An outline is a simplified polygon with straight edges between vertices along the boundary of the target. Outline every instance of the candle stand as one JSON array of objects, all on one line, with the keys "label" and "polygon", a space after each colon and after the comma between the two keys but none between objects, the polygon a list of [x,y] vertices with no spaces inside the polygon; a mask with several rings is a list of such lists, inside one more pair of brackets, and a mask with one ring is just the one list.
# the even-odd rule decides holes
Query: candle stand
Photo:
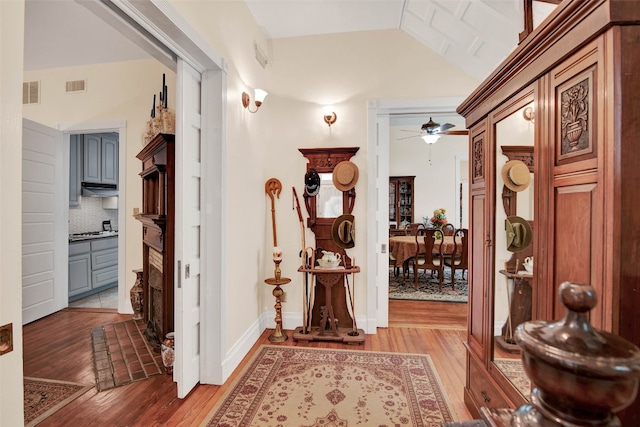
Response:
[{"label": "candle stand", "polygon": [[289,283],[292,279],[281,277],[281,272],[279,265],[282,260],[280,259],[274,259],[275,266],[274,277],[266,279],[264,283],[275,286],[272,293],[276,300],[276,304],[274,306],[276,312],[275,321],[276,326],[274,331],[268,338],[270,342],[282,342],[287,341],[288,337],[282,328],[282,309],[281,298],[284,292],[280,286]]}]

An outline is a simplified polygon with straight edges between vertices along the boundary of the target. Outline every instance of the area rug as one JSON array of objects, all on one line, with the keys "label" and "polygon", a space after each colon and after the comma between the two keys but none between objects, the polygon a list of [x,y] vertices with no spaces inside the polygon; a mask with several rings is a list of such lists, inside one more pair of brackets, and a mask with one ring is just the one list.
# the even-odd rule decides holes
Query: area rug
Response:
[{"label": "area rug", "polygon": [[463,279],[461,270],[456,271],[456,276],[455,289],[452,289],[451,282],[451,272],[446,270],[443,278],[442,291],[439,290],[438,281],[436,276],[431,276],[430,272],[421,271],[418,276],[418,288],[414,287],[413,275],[412,271],[406,283],[402,283],[402,276],[395,277],[391,268],[389,271],[389,299],[408,300],[423,300],[434,301],[457,302],[465,303],[468,299],[468,281]]},{"label": "area rug", "polygon": [[437,373],[428,355],[371,352],[354,350],[328,349],[263,345],[207,416],[201,427],[280,426],[310,427],[315,426],[349,427],[356,426],[412,426],[439,427],[442,422],[454,421]]},{"label": "area rug", "polygon": [[34,426],[86,392],[95,386],[92,385],[81,384],[77,383],[28,377],[24,377],[24,420],[25,426],[29,427]]},{"label": "area rug", "polygon": [[531,393],[531,382],[524,370],[521,359],[517,359],[495,358],[494,362],[507,378],[524,397],[528,399]]},{"label": "area rug", "polygon": [[130,320],[94,328],[91,332],[93,356],[96,379],[96,387],[100,391],[123,385],[155,375],[161,374],[164,370],[161,353],[152,348],[143,334],[146,326],[142,320]]}]

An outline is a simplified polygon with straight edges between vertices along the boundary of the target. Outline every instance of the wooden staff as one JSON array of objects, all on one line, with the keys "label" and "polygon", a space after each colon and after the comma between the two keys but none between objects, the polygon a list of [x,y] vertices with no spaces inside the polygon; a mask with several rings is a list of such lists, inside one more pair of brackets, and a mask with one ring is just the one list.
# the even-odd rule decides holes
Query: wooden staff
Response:
[{"label": "wooden staff", "polygon": [[276,222],[275,211],[274,196],[278,198],[281,192],[282,188],[282,184],[278,179],[274,178],[270,178],[265,184],[265,191],[269,196],[271,200],[272,227],[273,231],[273,246],[277,248],[277,241]]}]

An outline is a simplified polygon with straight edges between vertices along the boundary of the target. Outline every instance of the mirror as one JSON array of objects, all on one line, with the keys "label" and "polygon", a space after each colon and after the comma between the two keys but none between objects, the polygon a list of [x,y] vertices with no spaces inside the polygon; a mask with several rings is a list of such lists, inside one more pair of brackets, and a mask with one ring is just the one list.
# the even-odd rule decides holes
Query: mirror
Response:
[{"label": "mirror", "polygon": [[[515,105],[510,114],[498,118],[495,127],[495,219],[493,288],[494,292],[493,323],[493,362],[495,366],[527,400],[531,390],[530,382],[522,367],[520,349],[513,338],[518,325],[531,319],[533,274],[524,268],[525,258],[533,256],[533,242],[527,244],[527,239],[521,240],[523,230],[532,239],[532,234],[534,215],[534,192],[535,182],[533,169],[534,124],[532,110],[526,108],[533,107],[532,98],[525,104]],[[508,247],[506,221],[508,217],[512,218],[508,223],[519,232],[515,240]],[[505,185],[505,180],[509,180],[509,185]],[[527,230],[527,223],[531,229]]]},{"label": "mirror", "polygon": [[316,210],[318,218],[336,218],[343,214],[343,192],[339,190],[334,186],[332,173],[319,173],[320,179],[320,190],[316,198]]}]

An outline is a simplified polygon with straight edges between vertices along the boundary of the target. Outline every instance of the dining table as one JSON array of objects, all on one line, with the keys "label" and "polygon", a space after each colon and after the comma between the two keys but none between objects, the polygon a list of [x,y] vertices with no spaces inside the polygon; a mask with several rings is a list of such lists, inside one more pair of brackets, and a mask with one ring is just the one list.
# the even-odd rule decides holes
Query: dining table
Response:
[{"label": "dining table", "polygon": [[[401,267],[405,265],[405,262],[416,255],[417,249],[416,236],[394,236],[389,238],[389,250],[395,260],[395,265]],[[434,253],[439,253],[442,245],[442,255],[449,255],[453,253],[455,249],[454,236],[443,236],[443,239],[436,239],[434,243]],[[424,252],[425,248],[424,239],[423,237],[419,237],[421,251]],[[458,250],[461,251],[461,244]]]}]

